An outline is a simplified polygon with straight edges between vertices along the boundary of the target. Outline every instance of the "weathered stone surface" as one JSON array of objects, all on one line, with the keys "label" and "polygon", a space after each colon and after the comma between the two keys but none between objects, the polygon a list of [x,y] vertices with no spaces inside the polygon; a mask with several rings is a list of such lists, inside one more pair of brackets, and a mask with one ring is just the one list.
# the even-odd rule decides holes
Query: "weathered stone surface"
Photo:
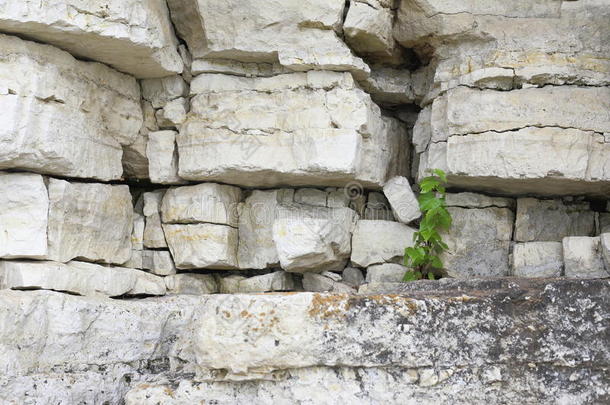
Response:
[{"label": "weathered stone surface", "polygon": [[518,243],[514,245],[512,256],[512,275],[519,277],[540,277],[544,278],[561,276],[563,271],[563,250],[561,242],[529,242],[525,243]]},{"label": "weathered stone surface", "polygon": [[303,290],[310,292],[324,292],[347,293],[352,293],[355,291],[354,288],[348,285],[321,274],[309,273],[305,273],[303,276]]},{"label": "weathered stone surface", "polygon": [[162,108],[173,100],[188,96],[189,92],[189,86],[185,81],[182,76],[176,75],[154,79],[141,80],[142,98],[150,103],[156,109]]},{"label": "weathered stone surface", "polygon": [[600,213],[599,216],[599,233],[601,234],[606,233],[610,233],[610,213]]},{"label": "weathered stone surface", "polygon": [[303,188],[295,191],[294,202],[307,205],[325,207],[327,206],[327,192],[322,190],[311,188]]},{"label": "weathered stone surface", "polygon": [[183,64],[177,50],[177,41],[170,23],[168,10],[164,2],[156,0],[112,0],[101,5],[94,1],[62,0],[52,0],[42,3],[29,0],[19,2],[3,1],[0,5],[0,29],[41,42],[55,45],[78,57],[98,61],[112,66],[119,70],[140,78],[151,77],[160,77],[182,72]]},{"label": "weathered stone surface", "polygon": [[497,197],[493,197],[481,194],[477,194],[468,192],[463,192],[461,193],[447,193],[445,198],[447,206],[451,207],[474,208],[486,208],[493,207],[514,209],[516,205],[516,200],[509,198]]},{"label": "weathered stone surface", "polygon": [[442,235],[449,248],[447,252],[441,254],[441,259],[449,276],[463,278],[498,276],[505,276],[509,274],[509,250],[513,231],[514,213],[506,208],[499,208],[493,207],[481,209],[468,209],[456,207],[449,207],[448,210],[453,220],[452,226],[449,231],[445,231]]},{"label": "weathered stone surface", "polygon": [[398,176],[392,178],[384,185],[383,190],[384,194],[388,200],[395,218],[401,222],[407,224],[421,217],[421,213],[418,201],[413,192],[407,178]]},{"label": "weathered stone surface", "polygon": [[311,207],[303,205],[296,205],[292,206],[279,206],[278,215],[273,224],[273,238],[281,266],[286,271],[299,273],[314,272],[318,273],[328,270],[338,270],[343,267],[349,258],[351,250],[351,236],[358,217],[356,213],[349,208],[335,208]]},{"label": "weathered stone surface", "polygon": [[176,269],[169,251],[151,250],[142,250],[142,268],[148,270],[155,275],[164,276],[176,274]]},{"label": "weathered stone surface", "polygon": [[240,292],[239,286],[240,282],[246,279],[246,277],[237,275],[230,275],[232,276],[221,277],[217,277],[217,280],[219,288],[219,292],[222,294],[234,294]]},{"label": "weathered stone surface", "polygon": [[238,287],[240,293],[260,293],[278,291],[293,291],[296,286],[293,275],[284,271],[279,271],[259,276],[250,277],[240,280]]},{"label": "weathered stone surface", "polygon": [[75,258],[98,262],[122,264],[131,258],[131,237],[133,226],[133,214],[132,199],[128,186],[90,183],[73,183],[51,178],[48,184],[49,201],[48,230],[48,259],[61,262],[67,262]]},{"label": "weathered stone surface", "polygon": [[238,226],[239,222],[238,205],[243,197],[240,188],[212,183],[205,183],[197,185],[174,188],[169,189],[165,195],[161,208],[163,223],[212,223],[225,225]]},{"label": "weathered stone surface", "polygon": [[160,128],[179,128],[183,124],[186,119],[189,108],[189,101],[185,98],[181,97],[181,98],[176,99],[169,102],[160,110],[156,114],[156,119]]},{"label": "weathered stone surface", "polygon": [[[311,400],[317,398],[335,403],[340,394],[347,402],[359,402],[370,396],[372,402],[406,403],[414,396],[435,402],[487,403],[492,398],[515,403],[526,397],[545,403],[565,397],[601,403],[608,394],[606,369],[610,360],[604,326],[608,315],[608,280],[444,280],[435,282],[400,283],[403,292],[393,296],[360,296],[315,294],[207,296],[201,297],[178,296],[125,301],[77,297],[49,292],[0,291],[0,382],[0,401],[11,403],[44,402],[51,396],[59,402],[120,403],[131,388],[139,386],[127,399],[136,405],[160,399],[162,403],[187,403],[203,401],[249,402]],[[197,388],[185,381],[180,388],[162,387],[170,397],[158,397],[157,385],[191,378],[197,370]],[[268,381],[238,381],[263,378]],[[579,328],[585,322],[591,327]]]},{"label": "weathered stone surface", "polygon": [[33,262],[19,261],[0,261],[0,289],[19,289],[24,290],[39,289],[52,290],[88,296],[107,296],[112,297],[125,295],[131,291],[135,286],[140,273],[145,273],[132,269],[117,267],[108,267],[95,264],[72,261],[66,264],[48,261]]},{"label": "weathered stone surface", "polygon": [[360,269],[352,267],[347,267],[342,273],[342,281],[346,284],[353,287],[358,287],[366,281]]},{"label": "weathered stone surface", "polygon": [[[421,150],[429,139],[428,150],[420,156],[420,177],[429,168],[441,168],[448,173],[450,185],[466,188],[494,191],[513,194],[528,193],[540,195],[566,195],[583,194],[606,195],[610,190],[608,182],[610,148],[603,135],[609,122],[608,106],[597,99],[610,100],[610,87],[549,86],[508,91],[477,90],[462,87],[451,90],[445,96],[435,99],[430,115],[431,124],[428,129],[423,122],[416,126],[417,147]],[[582,100],[577,107],[556,100],[576,99]]]},{"label": "weathered stone surface", "polygon": [[388,262],[401,262],[404,255],[405,248],[413,245],[413,236],[415,229],[401,223],[388,221],[361,220],[357,222],[352,239],[352,250],[351,261],[354,266],[359,267],[367,267],[374,264],[380,264]]},{"label": "weathered stone surface", "polygon": [[196,295],[213,294],[218,292],[218,283],[213,275],[188,273],[182,273],[169,276],[164,278],[168,294],[183,294]]},{"label": "weathered stone surface", "polygon": [[168,247],[161,222],[161,204],[166,190],[157,190],[153,192],[147,192],[143,194],[144,205],[143,209],[143,213],[145,216],[145,226],[143,238],[144,247],[153,249],[158,248],[166,248]]},{"label": "weathered stone surface", "polygon": [[383,264],[371,266],[367,268],[366,283],[386,283],[401,282],[406,273],[409,269],[406,267],[399,264],[391,263],[385,263]]},{"label": "weathered stone surface", "polygon": [[393,10],[387,7],[383,7],[380,3],[373,0],[365,1],[357,1],[350,1],[350,7],[343,26],[344,34],[347,42],[356,52],[367,55],[374,58],[389,59],[397,52],[397,45],[393,37],[392,28],[394,16]]},{"label": "weathered stone surface", "polygon": [[47,221],[49,205],[48,193],[42,176],[28,173],[0,173],[0,258],[32,258],[37,259],[44,258],[47,253]]},{"label": "weathered stone surface", "polygon": [[142,123],[139,88],[135,79],[115,71],[101,64],[78,61],[69,54],[53,47],[22,40],[16,37],[0,35],[1,74],[0,108],[4,111],[0,139],[0,169],[23,169],[63,176],[108,180],[119,179],[122,173],[121,146],[134,143]]},{"label": "weathered stone surface", "polygon": [[383,116],[380,110],[362,90],[358,88],[349,74],[330,72],[309,72],[283,75],[266,78],[248,78],[224,75],[202,74],[192,81],[191,91],[195,96],[192,100],[191,111],[177,138],[179,153],[180,177],[188,180],[215,181],[248,186],[280,186],[284,184],[318,186],[343,186],[352,181],[360,182],[362,186],[380,188],[390,176],[407,173],[408,145],[406,129],[398,120]]},{"label": "weathered stone surface", "polygon": [[178,174],[178,153],[176,147],[176,132],[169,130],[150,132],[148,135],[148,140],[146,150],[146,154],[148,162],[149,175],[151,182],[161,184],[180,184],[185,182]]},{"label": "weathered stone surface", "polygon": [[312,69],[348,71],[353,71],[361,76],[365,76],[369,67],[359,58],[353,55],[336,33],[341,26],[345,2],[341,0],[317,0],[306,3],[286,2],[277,3],[271,0],[222,1],[210,0],[170,0],[168,3],[178,32],[186,41],[194,58],[229,59],[242,62],[262,62],[269,63],[278,62],[289,69],[301,71]]},{"label": "weathered stone surface", "polygon": [[164,278],[159,276],[141,271],[136,271],[136,278],[135,283],[132,289],[127,292],[127,295],[134,296],[160,296],[165,295],[167,290],[165,283]]},{"label": "weathered stone surface", "polygon": [[560,242],[565,236],[593,236],[595,232],[595,212],[590,210],[590,203],[581,201],[571,202],[557,199],[551,200],[540,200],[532,198],[518,198],[517,203],[517,213],[515,227],[515,240],[523,242],[536,241],[555,241]]},{"label": "weathered stone surface", "polygon": [[602,256],[602,249],[600,237],[576,237],[567,237],[563,239],[563,250],[565,270],[565,276],[575,278],[602,278],[610,276],[610,272],[605,268]]},{"label": "weathered stone surface", "polygon": [[273,225],[278,213],[279,204],[289,204],[293,202],[294,196],[294,189],[281,189],[279,190],[254,190],[241,206],[239,220],[239,242],[238,253],[240,269],[262,269],[279,266],[279,259],[273,236]]},{"label": "weathered stone surface", "polygon": [[163,228],[168,245],[177,269],[184,269],[209,268],[216,269],[234,269],[238,267],[237,255],[238,239],[238,230],[232,227],[223,225],[204,223],[206,224],[177,225],[171,224],[163,224]]},{"label": "weathered stone surface", "polygon": [[604,233],[600,235],[600,239],[602,254],[604,261],[606,270],[610,275],[610,233]]},{"label": "weathered stone surface", "polygon": [[123,146],[123,152],[122,161],[124,177],[128,179],[149,179],[149,174],[147,153],[148,133],[159,130],[155,115],[155,110],[150,102],[143,100],[141,103],[143,115],[143,123],[138,135],[133,143]]},{"label": "weathered stone surface", "polygon": [[145,224],[145,217],[134,210],[133,219],[133,228],[131,236],[131,245],[132,247],[131,256],[129,260],[123,264],[126,267],[131,268],[142,269],[143,267],[144,234]]},{"label": "weathered stone surface", "polygon": [[392,211],[390,204],[388,200],[383,193],[377,192],[370,192],[366,198],[366,202],[364,210],[364,219],[369,220],[375,220],[394,221],[396,220]]}]

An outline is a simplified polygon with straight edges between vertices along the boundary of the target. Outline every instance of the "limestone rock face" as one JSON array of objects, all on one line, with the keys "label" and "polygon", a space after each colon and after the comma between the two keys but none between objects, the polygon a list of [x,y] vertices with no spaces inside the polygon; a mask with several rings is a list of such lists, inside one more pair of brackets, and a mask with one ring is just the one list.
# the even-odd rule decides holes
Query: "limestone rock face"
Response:
[{"label": "limestone rock face", "polygon": [[349,73],[321,72],[284,74],[267,78],[250,78],[213,74],[201,74],[192,81],[191,92],[196,95],[192,100],[191,111],[177,138],[179,154],[179,176],[186,180],[222,182],[247,186],[309,185],[314,186],[343,186],[352,181],[358,181],[364,187],[380,188],[390,176],[407,173],[408,145],[406,129],[398,120],[381,115],[380,108],[355,84]]},{"label": "limestone rock face", "polygon": [[167,242],[176,266],[179,269],[211,268],[216,269],[234,269],[238,267],[237,255],[238,233],[237,229],[229,226],[204,223],[206,224],[193,224],[185,225],[163,224],[163,228]]},{"label": "limestone rock face", "polygon": [[448,274],[452,277],[462,278],[498,276],[505,276],[509,274],[509,251],[513,231],[514,213],[506,208],[470,208],[449,207],[448,210],[453,220],[452,228],[447,232],[443,232],[443,239],[449,247],[448,251],[441,255],[441,259]]},{"label": "limestone rock face", "polygon": [[405,248],[413,245],[413,236],[415,229],[401,223],[388,221],[362,220],[357,222],[352,239],[352,248],[351,263],[357,267],[367,267],[374,264],[380,264],[388,262],[393,262],[398,263],[402,262]]},{"label": "limestone rock face", "polygon": [[117,267],[107,267],[95,264],[73,261],[66,264],[48,261],[33,262],[15,261],[0,261],[0,289],[21,289],[25,290],[36,289],[52,290],[87,296],[104,296],[113,297],[125,295],[135,287],[139,275],[145,275],[145,273],[132,269]]},{"label": "limestone rock face", "polygon": [[348,285],[321,274],[311,273],[305,273],[303,276],[303,290],[311,292],[323,292],[346,293],[354,293],[354,288]]},{"label": "limestone rock face", "polygon": [[78,57],[98,61],[140,78],[151,77],[160,77],[182,72],[183,64],[177,50],[177,41],[170,23],[168,10],[165,2],[158,0],[114,0],[106,2],[102,5],[95,1],[63,0],[52,0],[42,3],[30,0],[16,2],[8,0],[0,2],[0,30],[54,45],[65,50]]},{"label": "limestone rock face", "polygon": [[143,241],[144,247],[153,249],[158,248],[166,248],[168,247],[164,232],[162,228],[161,217],[161,204],[166,190],[158,190],[151,192],[147,192],[143,194],[144,204],[143,209],[143,213],[145,217],[145,225],[143,237]]},{"label": "limestone rock face", "polygon": [[242,193],[240,189],[236,187],[229,186],[212,183],[206,183],[193,186],[188,186],[169,189],[163,198],[163,202],[161,208],[163,223],[212,223],[232,226],[236,227],[239,221],[238,206],[241,200]]},{"label": "limestone rock face", "polygon": [[182,273],[169,276],[164,278],[168,293],[174,294],[200,295],[218,293],[218,284],[213,275],[203,274],[196,274]]},{"label": "limestone rock face", "polygon": [[149,177],[153,183],[164,184],[179,184],[185,182],[178,176],[178,156],[176,148],[176,132],[170,130],[150,132],[147,137],[148,141],[146,149],[146,155],[148,162]]},{"label": "limestone rock face", "polygon": [[[135,79],[100,64],[78,61],[69,54],[54,47],[22,40],[16,37],[0,35],[1,75],[0,106],[3,112],[3,124],[0,133],[0,169],[22,169],[62,176],[108,180],[120,179],[122,174],[121,145],[134,143],[142,123],[139,89]],[[5,7],[15,2],[3,2]],[[29,6],[34,7],[33,2],[24,2]],[[0,14],[4,5],[0,4]]]},{"label": "limestone rock face", "polygon": [[555,241],[560,242],[565,236],[592,236],[595,232],[595,213],[590,210],[590,204],[586,202],[564,202],[560,200],[539,200],[532,198],[518,198],[517,203],[517,212],[515,228],[515,239],[522,242],[537,241]]},{"label": "limestone rock face", "polygon": [[66,263],[74,258],[107,263],[123,264],[129,260],[131,255],[131,237],[133,225],[133,215],[132,198],[127,185],[111,185],[91,183],[70,183],[66,181],[50,178],[48,186],[49,200],[48,231],[48,259]]},{"label": "limestone rock face", "polygon": [[22,173],[0,173],[0,258],[10,259],[15,258],[30,258],[37,259],[44,258],[47,253],[47,223],[49,203],[47,190],[42,176],[34,174]]},{"label": "limestone rock face", "polygon": [[562,275],[563,269],[563,250],[561,242],[528,242],[515,244],[512,255],[513,259],[512,272],[514,276],[521,277],[558,277]]},{"label": "limestone rock face", "polygon": [[293,203],[295,191],[291,189],[281,189],[277,190],[254,190],[241,206],[239,220],[239,245],[238,250],[239,264],[242,269],[263,269],[278,266],[279,262],[278,252],[273,239],[273,225],[277,217],[280,204],[288,204]]},{"label": "limestone rock face", "polygon": [[600,237],[567,237],[563,239],[563,250],[565,266],[565,273],[566,277],[581,278],[604,278],[609,276],[610,272],[606,268],[602,256],[603,255]]},{"label": "limestone rock face", "polygon": [[351,252],[351,236],[358,217],[356,213],[349,208],[343,208],[335,209],[318,207],[310,208],[304,206],[280,207],[278,217],[273,224],[273,239],[278,253],[278,257],[282,268],[287,271],[300,273],[313,272],[319,273],[328,270],[340,270],[348,260]]},{"label": "limestone rock face", "polygon": [[[461,87],[450,90],[445,95],[434,100],[430,117],[422,115],[421,120],[431,119],[427,135],[419,135],[418,139],[427,139],[432,142],[420,160],[420,176],[429,168],[443,168],[450,176],[450,185],[511,193],[535,193],[539,195],[565,195],[583,193],[602,194],[607,192],[609,177],[608,158],[610,150],[602,134],[608,130],[609,106],[604,104],[610,99],[610,89],[605,87],[550,86],[509,91],[479,90]],[[568,100],[576,97],[580,102],[578,106],[556,100]]]},{"label": "limestone rock face", "polygon": [[406,273],[409,269],[406,267],[398,264],[392,263],[386,263],[384,264],[376,265],[368,267],[367,270],[366,283],[394,283],[401,282]]},{"label": "limestone rock face", "polygon": [[239,281],[239,285],[238,288],[240,293],[260,293],[276,291],[291,291],[295,289],[295,283],[293,275],[284,271],[279,271],[258,276],[250,277]]},{"label": "limestone rock face", "polygon": [[186,41],[194,58],[227,59],[242,62],[277,62],[288,69],[302,71],[311,69],[328,70],[350,70],[364,77],[368,71],[368,66],[359,58],[353,55],[337,34],[341,26],[345,2],[341,0],[317,0],[304,3],[289,1],[278,2],[271,0],[222,1],[216,0],[170,0],[168,4],[178,32]]}]

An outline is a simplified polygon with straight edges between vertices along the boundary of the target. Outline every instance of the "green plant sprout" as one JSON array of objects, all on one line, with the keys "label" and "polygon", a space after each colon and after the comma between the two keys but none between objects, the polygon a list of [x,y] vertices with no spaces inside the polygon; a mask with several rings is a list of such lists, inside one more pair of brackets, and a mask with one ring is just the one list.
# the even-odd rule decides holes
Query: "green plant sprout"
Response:
[{"label": "green plant sprout", "polygon": [[404,282],[420,280],[424,278],[435,280],[435,271],[443,270],[443,264],[439,256],[449,248],[443,241],[439,231],[450,229],[453,220],[447,209],[445,200],[446,190],[444,186],[447,182],[446,174],[441,169],[434,169],[431,176],[426,177],[419,182],[420,192],[418,200],[422,216],[419,226],[419,230],[414,235],[414,246],[405,248],[404,265],[409,268],[403,278]]}]

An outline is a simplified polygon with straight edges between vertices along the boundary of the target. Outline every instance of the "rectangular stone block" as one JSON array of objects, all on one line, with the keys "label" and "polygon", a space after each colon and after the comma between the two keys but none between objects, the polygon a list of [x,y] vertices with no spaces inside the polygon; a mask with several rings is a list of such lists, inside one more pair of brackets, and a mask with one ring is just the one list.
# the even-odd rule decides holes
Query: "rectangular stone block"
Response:
[{"label": "rectangular stone block", "polygon": [[249,78],[208,74],[200,75],[193,81],[191,91],[195,94],[189,116],[178,137],[180,177],[188,180],[215,181],[248,186],[279,186],[285,184],[319,186],[344,186],[352,180],[373,188],[380,188],[390,176],[407,173],[409,152],[406,129],[398,120],[382,116],[380,110],[354,82],[351,75],[331,72],[309,72],[282,75],[266,78]]},{"label": "rectangular stone block", "polygon": [[561,242],[529,242],[525,243],[518,243],[514,245],[512,257],[512,275],[519,277],[539,277],[544,278],[561,276],[563,272],[563,250]]},{"label": "rectangular stone block", "polygon": [[238,241],[238,230],[229,226],[213,224],[204,224],[184,225],[164,224],[163,228],[168,245],[177,269],[211,268],[209,269],[238,269],[237,253]]},{"label": "rectangular stone block", "polygon": [[51,178],[48,185],[49,200],[48,231],[48,259],[60,262],[67,262],[75,258],[98,262],[122,264],[130,259],[132,252],[131,240],[133,225],[133,213],[132,198],[127,185],[112,185],[92,183],[73,183]]},{"label": "rectangular stone block", "polygon": [[25,258],[40,259],[45,257],[47,253],[47,230],[49,202],[47,190],[42,176],[28,173],[8,173],[0,172],[0,258],[12,259],[17,258]]},{"label": "rectangular stone block", "polygon": [[605,268],[600,237],[576,237],[567,237],[563,239],[563,249],[565,269],[565,276],[573,278],[605,278],[610,276],[610,272]]},{"label": "rectangular stone block", "polygon": [[0,35],[0,107],[2,111],[0,135],[0,169],[23,169],[61,176],[110,180],[120,179],[122,174],[121,146],[135,142],[142,123],[139,86],[134,78],[120,73],[101,64],[79,61],[66,52],[50,46],[22,40],[16,37]]},{"label": "rectangular stone block", "polygon": [[397,222],[378,220],[359,220],[354,231],[352,239],[352,246],[351,263],[357,267],[367,267],[374,264],[393,263],[402,263],[404,255],[404,249],[413,245],[413,235],[416,230],[404,224]]},{"label": "rectangular stone block", "polygon": [[25,0],[0,2],[0,30],[54,45],[65,50],[78,57],[98,61],[140,78],[151,77],[160,77],[182,72],[183,64],[177,50],[178,42],[174,34],[165,2],[160,0],[115,0],[107,1],[102,4],[96,1],[66,0],[50,0],[43,2]]}]

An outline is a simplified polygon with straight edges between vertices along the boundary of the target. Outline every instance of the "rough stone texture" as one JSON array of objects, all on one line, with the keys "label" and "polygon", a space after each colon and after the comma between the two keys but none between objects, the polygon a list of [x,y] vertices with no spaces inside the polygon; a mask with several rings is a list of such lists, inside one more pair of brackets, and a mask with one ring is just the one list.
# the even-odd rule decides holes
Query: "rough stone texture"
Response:
[{"label": "rough stone texture", "polygon": [[124,173],[124,177],[130,179],[149,179],[149,173],[147,153],[148,133],[160,130],[155,117],[155,110],[150,102],[142,100],[141,104],[143,115],[143,121],[142,126],[134,142],[128,145],[123,145],[123,151],[122,162]]},{"label": "rough stone texture", "polygon": [[401,282],[406,273],[409,269],[406,267],[398,264],[392,263],[386,263],[384,264],[371,266],[367,268],[366,283],[386,283]]},{"label": "rough stone texture", "polygon": [[380,188],[390,176],[406,174],[409,152],[406,128],[398,120],[384,116],[366,93],[359,89],[349,73],[313,72],[296,73],[264,78],[251,78],[214,74],[203,74],[192,80],[191,91],[194,95],[189,117],[177,137],[179,153],[179,174],[181,178],[199,181],[215,181],[247,186],[280,186],[284,184],[318,186],[343,186],[352,181],[360,182],[362,186]]},{"label": "rough stone texture", "polygon": [[[258,403],[309,400],[361,402],[364,397],[373,402],[407,403],[415,395],[419,401],[467,403],[491,401],[519,402],[526,398],[536,402],[583,401],[602,404],[608,396],[607,370],[610,359],[606,330],[610,282],[606,280],[447,280],[401,284],[399,295],[362,297],[339,294],[221,295],[197,297],[181,296],[125,301],[77,297],[49,292],[0,291],[0,365],[4,371],[0,377],[0,401],[23,403],[52,399],[59,402],[119,403],[132,388],[137,387],[127,397],[128,404],[163,403],[185,403],[218,401]],[[180,387],[161,386],[170,382],[180,383]],[[592,326],[574,332],[584,322]],[[240,381],[263,378],[268,381]],[[196,384],[190,382],[197,371]]]},{"label": "rough stone texture", "polygon": [[325,207],[327,206],[327,192],[322,190],[310,188],[306,188],[302,189],[295,190],[294,202],[307,205]]},{"label": "rough stone texture", "polygon": [[164,276],[176,274],[176,269],[169,251],[151,250],[142,250],[142,268],[148,270],[155,275]]},{"label": "rough stone texture", "polygon": [[355,291],[353,287],[333,279],[325,275],[312,273],[305,273],[303,277],[303,290],[311,292],[323,292],[346,293],[352,293]]},{"label": "rough stone texture", "polygon": [[136,271],[136,279],[135,284],[132,289],[128,291],[127,295],[132,296],[160,296],[165,295],[167,291],[164,279],[165,278],[161,277],[141,271]]},{"label": "rough stone texture", "polygon": [[163,108],[156,113],[156,120],[161,128],[179,128],[183,124],[186,119],[190,104],[189,103],[188,99],[181,97],[167,103]]},{"label": "rough stone texture", "polygon": [[173,188],[166,192],[161,208],[163,223],[213,223],[237,227],[239,223],[238,206],[243,196],[240,188],[212,183],[206,183],[192,186]]},{"label": "rough stone texture", "polygon": [[451,229],[441,236],[450,249],[440,256],[449,277],[468,278],[482,276],[505,276],[509,274],[509,250],[513,231],[514,213],[506,208],[499,208],[493,207],[481,209],[468,209],[456,207],[449,207],[448,210],[452,217],[453,221]]},{"label": "rough stone texture", "polygon": [[561,276],[563,271],[563,250],[561,242],[529,242],[525,243],[518,243],[514,245],[512,256],[512,275],[519,277],[540,277],[544,278]]},{"label": "rough stone texture", "polygon": [[565,202],[559,199],[549,200],[539,200],[532,198],[518,198],[517,203],[517,213],[515,227],[515,240],[523,242],[536,241],[560,241],[567,236],[593,236],[595,232],[595,213],[590,210],[590,204],[586,202]]},{"label": "rough stone texture", "polygon": [[606,233],[610,233],[610,213],[600,213],[599,216],[599,233],[601,234]]},{"label": "rough stone texture", "polygon": [[284,271],[275,272],[263,275],[246,278],[239,281],[238,289],[240,293],[260,293],[278,291],[293,291],[296,286],[293,275]]},{"label": "rough stone texture", "polygon": [[176,225],[172,224],[163,224],[163,228],[168,245],[177,269],[183,269],[209,268],[216,269],[234,269],[238,267],[237,255],[238,239],[238,230],[229,226],[205,223],[207,224]]},{"label": "rough stone texture", "polygon": [[52,290],[87,296],[102,296],[115,297],[127,294],[135,288],[139,277],[147,274],[140,271],[121,267],[108,267],[95,264],[72,261],[66,264],[48,261],[33,262],[15,261],[0,261],[0,289],[20,289],[24,290],[39,289]]},{"label": "rough stone texture", "polygon": [[602,254],[604,261],[606,270],[610,275],[610,233],[604,233],[600,235],[600,240],[602,252]]},{"label": "rough stone texture", "polygon": [[328,270],[338,270],[342,268],[349,258],[351,251],[351,238],[358,215],[349,208],[336,208],[310,207],[303,205],[295,205],[293,206],[279,206],[278,215],[273,224],[273,238],[281,266],[286,271],[299,273],[314,272],[318,273]]},{"label": "rough stone texture", "polygon": [[342,273],[342,280],[344,283],[353,287],[358,287],[366,281],[363,275],[361,270],[353,267],[347,267]]},{"label": "rough stone texture", "polygon": [[565,269],[565,276],[575,278],[600,278],[609,277],[610,273],[605,267],[602,255],[602,247],[600,237],[567,237],[563,239],[563,250]]},{"label": "rough stone texture", "polygon": [[47,253],[47,221],[49,206],[48,193],[42,176],[28,173],[0,173],[0,258],[28,258],[37,259],[44,258]]},{"label": "rough stone texture", "polygon": [[493,207],[514,209],[516,205],[516,201],[514,199],[499,197],[491,197],[486,195],[467,192],[460,193],[446,193],[446,205],[449,207],[476,208],[486,208]]},{"label": "rough stone texture", "polygon": [[294,189],[281,189],[279,190],[254,190],[240,207],[239,226],[239,241],[238,254],[240,267],[244,269],[262,269],[279,266],[279,258],[273,238],[273,225],[277,217],[279,205],[292,203],[294,199]]},{"label": "rough stone texture", "polygon": [[144,247],[153,249],[158,248],[168,248],[164,232],[162,228],[161,219],[161,204],[166,190],[157,190],[153,192],[148,192],[143,194],[144,204],[143,213],[145,216],[145,226],[143,238]]},{"label": "rough stone texture", "polygon": [[182,72],[183,64],[177,50],[177,42],[169,18],[169,14],[165,2],[157,0],[112,0],[101,5],[95,1],[61,0],[52,0],[42,3],[30,0],[16,2],[8,0],[0,2],[0,30],[31,38],[37,41],[52,44],[68,51],[77,57],[94,60],[110,65],[119,70],[140,78],[149,77],[160,77]]},{"label": "rough stone texture", "polygon": [[177,294],[198,295],[218,293],[218,283],[213,275],[204,274],[182,273],[169,276],[164,278],[168,294]]},{"label": "rough stone texture", "polygon": [[353,55],[348,47],[344,44],[335,31],[340,30],[345,4],[344,0],[315,0],[305,4],[291,1],[277,2],[270,0],[221,1],[215,0],[170,0],[168,3],[178,32],[186,41],[194,58],[227,59],[242,62],[251,62],[278,63],[289,69],[302,71],[310,69],[352,71],[360,76],[366,76],[369,69],[361,59]]},{"label": "rough stone texture", "polygon": [[389,262],[402,262],[405,248],[413,245],[413,235],[416,230],[402,223],[387,221],[359,220],[353,233],[351,263],[357,267],[367,267],[374,264],[379,264]]},{"label": "rough stone texture", "polygon": [[384,185],[383,190],[384,194],[388,200],[395,218],[399,221],[407,224],[421,217],[421,213],[418,201],[413,192],[407,178],[403,177],[393,177]]},{"label": "rough stone texture", "polygon": [[383,193],[377,192],[370,192],[366,198],[366,202],[364,210],[364,219],[371,220],[376,220],[395,221],[394,215],[392,209],[388,200]]},{"label": "rough stone texture", "polygon": [[78,61],[69,54],[56,48],[0,34],[0,75],[2,79],[0,95],[0,107],[3,112],[2,129],[0,133],[0,169],[22,169],[62,176],[107,180],[120,179],[122,174],[121,146],[134,143],[142,123],[142,112],[140,106],[140,92],[136,80],[101,64]]},{"label": "rough stone texture", "polygon": [[178,153],[176,147],[176,131],[167,130],[165,131],[157,131],[148,133],[148,140],[146,148],[146,155],[148,162],[149,175],[151,182],[161,184],[180,184],[185,182],[178,174]]},{"label": "rough stone texture", "polygon": [[48,231],[48,259],[61,262],[66,262],[76,258],[91,261],[120,264],[127,262],[131,256],[131,237],[133,226],[133,215],[132,198],[127,185],[111,185],[91,183],[70,183],[66,181],[50,178],[48,185],[49,200]]},{"label": "rough stone texture", "polygon": [[[608,185],[610,169],[608,165],[610,153],[609,145],[604,139],[603,133],[608,131],[610,90],[606,87],[551,86],[542,88],[530,88],[508,91],[479,90],[461,87],[450,90],[446,95],[435,99],[429,116],[422,116],[421,120],[431,119],[431,125],[416,124],[418,145],[430,143],[420,160],[420,176],[429,168],[442,168],[448,173],[450,185],[467,188],[514,194],[533,193],[538,195],[607,194],[610,190]],[[578,106],[556,101],[578,99]]]},{"label": "rough stone texture", "polygon": [[151,103],[152,106],[156,109],[162,108],[170,102],[179,98],[188,96],[189,92],[189,86],[182,76],[176,75],[175,75],[162,78],[142,80],[141,83],[143,99]]}]

